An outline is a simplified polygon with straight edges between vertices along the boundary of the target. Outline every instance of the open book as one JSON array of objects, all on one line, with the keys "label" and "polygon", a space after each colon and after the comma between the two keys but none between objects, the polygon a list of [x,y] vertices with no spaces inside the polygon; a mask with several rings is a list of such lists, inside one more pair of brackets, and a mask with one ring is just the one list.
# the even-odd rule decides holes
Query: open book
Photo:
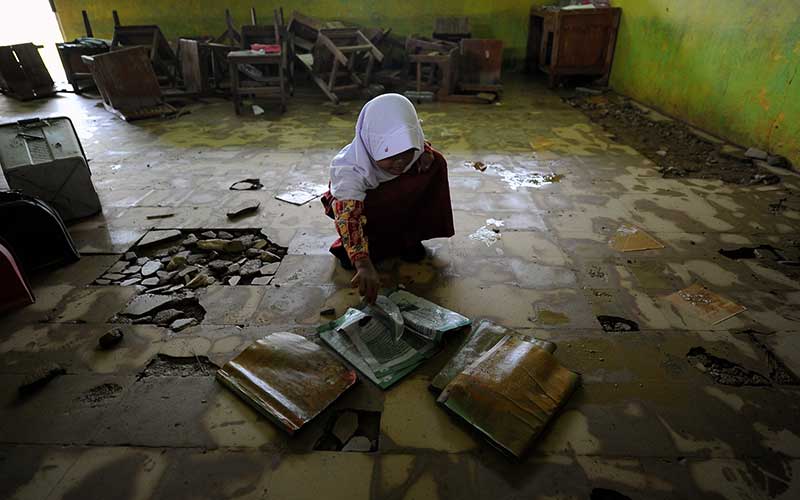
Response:
[{"label": "open book", "polygon": [[366,305],[359,309],[349,308],[342,317],[318,329],[321,338],[364,375],[377,385],[385,389],[404,377],[436,352],[443,333],[471,324],[469,319],[400,289],[386,296],[379,296],[375,306]]}]

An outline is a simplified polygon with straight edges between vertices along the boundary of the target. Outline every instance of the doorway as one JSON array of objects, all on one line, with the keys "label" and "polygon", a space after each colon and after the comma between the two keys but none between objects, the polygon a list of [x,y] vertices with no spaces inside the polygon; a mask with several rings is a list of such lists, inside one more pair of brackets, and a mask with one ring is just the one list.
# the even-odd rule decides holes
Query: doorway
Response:
[{"label": "doorway", "polygon": [[43,47],[39,52],[53,80],[59,87],[66,84],[66,77],[55,44],[64,41],[55,13],[49,0],[16,0],[4,2],[0,10],[0,45],[10,45],[30,42]]}]

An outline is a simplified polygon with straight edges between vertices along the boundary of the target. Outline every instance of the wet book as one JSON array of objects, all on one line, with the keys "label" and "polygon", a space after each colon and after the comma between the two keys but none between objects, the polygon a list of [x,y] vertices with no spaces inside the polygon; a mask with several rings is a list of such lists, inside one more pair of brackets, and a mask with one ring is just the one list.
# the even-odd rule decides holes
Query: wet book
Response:
[{"label": "wet book", "polygon": [[299,335],[285,332],[277,332],[258,340],[217,371],[217,379],[291,435],[320,413],[356,382],[357,378],[355,371],[347,367],[325,348]]},{"label": "wet book", "polygon": [[404,291],[398,291],[387,296],[379,296],[375,306],[364,305],[361,309],[351,308],[340,318],[318,329],[321,338],[366,377],[381,388],[386,389],[401,379],[438,351],[443,333],[470,324],[469,319]]},{"label": "wet book", "polygon": [[436,393],[440,393],[454,378],[487,351],[493,347],[506,336],[510,335],[531,343],[543,349],[552,354],[556,349],[556,345],[552,342],[535,338],[497,324],[489,320],[484,319],[477,322],[451,359],[434,378],[430,385],[430,389]]},{"label": "wet book", "polygon": [[553,355],[535,344],[507,334],[492,347],[452,379],[440,395],[437,401],[483,434],[499,449],[518,458],[523,456],[550,421],[569,398],[578,384],[579,375],[561,366]]}]

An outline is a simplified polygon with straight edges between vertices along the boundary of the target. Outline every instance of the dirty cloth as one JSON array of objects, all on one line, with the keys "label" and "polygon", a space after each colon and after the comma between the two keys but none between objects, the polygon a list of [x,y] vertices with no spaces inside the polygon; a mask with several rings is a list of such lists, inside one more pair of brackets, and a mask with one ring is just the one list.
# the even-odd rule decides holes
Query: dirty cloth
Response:
[{"label": "dirty cloth", "polygon": [[[401,254],[405,250],[422,241],[434,238],[454,236],[454,228],[446,161],[439,151],[432,150],[435,158],[431,166],[425,173],[410,171],[367,191],[364,203],[363,215],[367,221],[363,228],[369,244],[369,256],[374,261]],[[331,190],[323,195],[321,200],[327,216],[335,220],[333,205],[337,200]],[[330,248],[331,253],[341,259],[348,255],[340,237]]]},{"label": "dirty cloth", "polygon": [[368,190],[375,189],[381,184],[399,177],[380,169],[375,162],[404,152],[410,149],[415,149],[414,157],[405,170],[406,172],[420,158],[425,146],[424,135],[414,106],[407,98],[399,94],[384,94],[373,99],[366,103],[360,112],[355,128],[355,135],[353,141],[342,149],[333,159],[330,166],[331,191],[334,197],[340,200],[365,200]]},{"label": "dirty cloth", "polygon": [[479,430],[500,449],[518,458],[524,455],[548,423],[569,398],[579,382],[579,375],[561,366],[553,355],[534,344],[509,335],[505,337],[454,378],[446,387],[440,396],[438,402]]}]

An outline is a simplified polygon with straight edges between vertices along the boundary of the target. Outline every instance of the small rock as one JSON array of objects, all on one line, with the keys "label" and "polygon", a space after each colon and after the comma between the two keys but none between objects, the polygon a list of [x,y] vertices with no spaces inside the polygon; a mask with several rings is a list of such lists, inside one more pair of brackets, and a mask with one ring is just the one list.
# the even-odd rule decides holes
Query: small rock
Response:
[{"label": "small rock", "polygon": [[186,283],[186,287],[190,289],[194,289],[202,287],[207,286],[211,283],[209,276],[204,273],[198,273],[195,277],[191,279]]},{"label": "small rock", "polygon": [[188,266],[183,269],[176,274],[177,278],[183,279],[194,274],[198,272],[198,268],[194,266]]},{"label": "small rock", "polygon": [[370,439],[364,436],[353,436],[342,449],[342,451],[347,452],[367,452],[371,451],[372,447],[372,443]]},{"label": "small rock", "polygon": [[247,234],[234,239],[237,241],[240,241],[245,248],[249,248],[253,243],[255,238],[251,235]]},{"label": "small rock", "polygon": [[170,325],[170,329],[177,332],[182,330],[197,323],[197,320],[193,318],[186,318],[182,319],[179,319],[175,321]]},{"label": "small rock", "polygon": [[166,271],[173,271],[179,269],[183,267],[187,264],[187,257],[179,255],[175,254],[166,265]]},{"label": "small rock", "polygon": [[237,263],[233,263],[235,264],[232,264],[228,267],[227,274],[231,275],[239,273],[241,266]]},{"label": "small rock", "polygon": [[273,277],[269,276],[265,277],[260,277],[254,278],[251,282],[252,285],[260,286],[264,286],[269,285]]},{"label": "small rock", "polygon": [[233,286],[234,286],[238,285],[241,280],[241,276],[231,276],[228,280],[228,285]]},{"label": "small rock", "polygon": [[263,249],[267,245],[267,241],[263,239],[255,239],[250,246],[251,248],[259,250]]},{"label": "small rock", "polygon": [[192,233],[191,233],[183,240],[181,244],[184,246],[190,246],[194,245],[198,242],[198,238]]},{"label": "small rock", "polygon": [[120,286],[131,286],[136,284],[140,282],[142,278],[131,278],[120,282]]},{"label": "small rock", "polygon": [[109,273],[111,274],[106,274],[102,276],[102,279],[105,279],[111,281],[118,281],[126,278],[126,276],[121,274],[113,273]]},{"label": "small rock", "polygon": [[137,256],[135,252],[126,252],[124,255],[124,259],[129,262],[134,261],[137,259]]},{"label": "small rock", "polygon": [[282,259],[279,256],[269,251],[265,250],[263,250],[260,256],[260,260],[264,262],[278,262]]},{"label": "small rock", "polygon": [[245,254],[247,257],[254,258],[260,258],[262,251],[258,249],[251,247],[246,250]]},{"label": "small rock", "polygon": [[151,324],[153,320],[153,316],[141,316],[143,317],[136,318],[132,320],[132,324]]},{"label": "small rock", "polygon": [[275,274],[280,264],[279,262],[273,262],[275,263],[270,263],[262,266],[259,271],[262,276],[271,276]]},{"label": "small rock", "polygon": [[160,282],[159,278],[157,277],[151,277],[141,281],[141,284],[148,287],[152,287],[157,286]]},{"label": "small rock", "polygon": [[98,285],[104,286],[105,285],[109,285],[110,283],[110,281],[105,279],[101,279],[103,278],[95,280],[95,284]]},{"label": "small rock", "polygon": [[170,262],[171,258],[170,256],[165,256],[158,259],[158,262],[160,262],[164,265],[168,264]]},{"label": "small rock", "polygon": [[205,256],[201,254],[191,254],[187,259],[187,264],[192,265],[196,264],[200,262],[205,259]]},{"label": "small rock", "polygon": [[171,287],[166,291],[169,293],[175,293],[185,288],[185,285],[181,284],[179,284]]},{"label": "small rock", "polygon": [[338,417],[333,427],[332,432],[339,440],[340,442],[345,443],[351,438],[358,428],[359,423],[357,414],[350,411],[345,411]]},{"label": "small rock", "polygon": [[146,263],[150,260],[146,257],[141,257],[136,260],[136,264],[140,266],[144,265]]},{"label": "small rock", "polygon": [[166,325],[170,324],[185,314],[181,311],[176,309],[168,309],[157,312],[153,318],[153,322],[160,325]]},{"label": "small rock", "polygon": [[239,242],[235,240],[209,239],[199,241],[197,245],[199,249],[221,252],[228,252],[232,253],[244,251],[244,246]]},{"label": "small rock", "polygon": [[167,251],[167,253],[171,256],[176,254],[182,250],[182,247],[180,246],[172,246],[174,247],[170,247]]},{"label": "small rock", "polygon": [[142,265],[141,274],[146,277],[154,274],[162,268],[163,264],[157,261],[148,261],[143,267]]},{"label": "small rock", "polygon": [[106,350],[110,349],[115,346],[123,340],[124,334],[120,328],[114,328],[101,336],[98,340],[98,344],[100,348]]},{"label": "small rock", "polygon": [[220,239],[230,240],[234,238],[234,237],[231,233],[224,231],[220,231],[216,236]]},{"label": "small rock", "polygon": [[217,234],[213,231],[208,231],[202,232],[200,236],[204,238],[205,239],[215,239],[217,238]]},{"label": "small rock", "polygon": [[248,260],[241,268],[239,272],[240,275],[245,277],[255,275],[260,273],[260,268],[263,266],[259,260]]},{"label": "small rock", "polygon": [[131,275],[136,274],[140,272],[141,270],[141,266],[137,265],[132,265],[124,270],[122,274]]},{"label": "small rock", "polygon": [[189,255],[191,255],[191,251],[189,250],[183,250],[178,252],[173,256],[179,256],[184,258],[188,258]]},{"label": "small rock", "polygon": [[756,148],[750,147],[745,152],[745,156],[748,158],[763,160],[768,160],[768,153],[762,150]]},{"label": "small rock", "polygon": [[222,274],[227,272],[230,262],[225,260],[218,260],[220,259],[209,262],[207,266],[210,271],[215,274]]},{"label": "small rock", "polygon": [[19,395],[24,397],[39,390],[55,378],[66,373],[66,371],[61,365],[55,364],[50,364],[41,367],[26,377],[18,388]]},{"label": "small rock", "polygon": [[239,253],[244,251],[247,247],[239,240],[231,240],[226,242],[226,244],[223,249],[224,252],[231,253]]}]

